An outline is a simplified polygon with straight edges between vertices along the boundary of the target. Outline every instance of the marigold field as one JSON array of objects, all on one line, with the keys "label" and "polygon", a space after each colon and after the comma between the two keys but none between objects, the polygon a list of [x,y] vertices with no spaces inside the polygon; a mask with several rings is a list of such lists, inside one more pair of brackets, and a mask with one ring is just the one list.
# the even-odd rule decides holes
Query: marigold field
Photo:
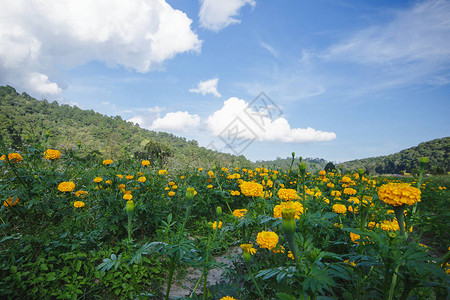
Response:
[{"label": "marigold field", "polygon": [[[423,173],[427,160],[422,158],[419,177],[388,178],[367,176],[362,170],[353,172],[309,170],[301,163],[286,170],[269,170],[263,166],[251,169],[240,166],[208,166],[156,165],[152,160],[88,160],[78,158],[77,150],[61,151],[34,146],[20,151],[4,150],[0,159],[0,197],[2,204],[0,211],[0,297],[8,299],[172,299],[170,291],[195,269],[201,273],[184,298],[204,299],[448,299],[450,290],[449,205],[448,176],[427,178]],[[214,269],[222,270],[220,281],[209,282],[207,274]],[[226,263],[216,261],[216,256],[228,254]]]}]

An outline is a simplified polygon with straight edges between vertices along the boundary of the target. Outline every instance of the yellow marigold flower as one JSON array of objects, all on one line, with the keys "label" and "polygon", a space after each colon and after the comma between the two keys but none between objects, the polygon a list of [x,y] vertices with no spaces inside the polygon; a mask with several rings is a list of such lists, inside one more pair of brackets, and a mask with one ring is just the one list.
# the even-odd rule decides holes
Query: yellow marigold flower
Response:
[{"label": "yellow marigold flower", "polygon": [[353,261],[351,262],[350,263],[348,259],[343,262],[347,264],[348,264],[354,267],[356,267],[357,264]]},{"label": "yellow marigold flower", "polygon": [[331,191],[331,196],[338,197],[342,196],[341,195],[341,192],[336,190],[332,190],[334,191]]},{"label": "yellow marigold flower", "polygon": [[82,201],[75,201],[73,205],[74,205],[75,208],[81,208],[85,206],[85,203]]},{"label": "yellow marigold flower", "polygon": [[280,218],[282,217],[281,212],[286,209],[293,209],[296,211],[295,218],[295,219],[299,219],[301,214],[305,213],[304,212],[304,208],[302,204],[300,202],[296,201],[289,201],[287,202],[283,202],[279,205],[276,205],[273,210],[274,216],[274,218]]},{"label": "yellow marigold flower", "polygon": [[63,182],[58,185],[58,190],[62,192],[70,192],[74,190],[75,186],[76,185],[72,182]]},{"label": "yellow marigold flower", "polygon": [[172,189],[177,189],[179,187],[176,185],[172,185]]},{"label": "yellow marigold flower", "polygon": [[96,183],[99,183],[103,181],[103,178],[99,177],[95,177],[93,181]]},{"label": "yellow marigold flower", "polygon": [[341,204],[334,204],[333,207],[332,206],[334,212],[344,214],[347,212],[347,207],[345,205]]},{"label": "yellow marigold flower", "polygon": [[243,195],[253,197],[258,197],[263,195],[263,187],[261,184],[254,182],[249,182],[243,181],[240,186],[241,192]]},{"label": "yellow marigold flower", "polygon": [[171,191],[169,193],[168,191],[168,196],[173,197],[171,196],[175,196],[175,192]]},{"label": "yellow marigold flower", "polygon": [[279,253],[285,253],[285,248],[281,245],[278,244],[272,251],[274,254]]},{"label": "yellow marigold flower", "polygon": [[321,170],[319,173],[320,176],[325,176],[326,175],[326,171],[325,170]]},{"label": "yellow marigold flower", "polygon": [[126,175],[125,177],[127,180],[131,180],[134,179],[134,175]]},{"label": "yellow marigold flower", "polygon": [[378,193],[379,199],[387,204],[390,204],[394,206],[399,206],[407,204],[408,205],[412,205],[421,200],[421,193],[420,189],[413,187],[409,184],[405,183],[389,183],[380,187]]},{"label": "yellow marigold flower", "polygon": [[359,210],[358,211],[358,207],[353,208],[353,206],[348,206],[348,211],[352,213],[358,214]]},{"label": "yellow marigold flower", "polygon": [[335,186],[334,184],[330,182],[330,183],[327,184],[327,187],[332,188],[336,187]]},{"label": "yellow marigold flower", "polygon": [[294,189],[288,189],[280,188],[278,192],[278,197],[283,200],[286,201],[292,200],[296,200],[298,199],[298,195],[296,190]]},{"label": "yellow marigold flower", "polygon": [[207,186],[208,189],[212,189],[213,188],[213,184],[212,186],[211,184]]},{"label": "yellow marigold flower", "polygon": [[127,193],[123,195],[123,199],[129,201],[134,197],[130,194],[132,193]]},{"label": "yellow marigold flower", "polygon": [[86,196],[87,194],[88,196],[88,192],[83,190],[78,190],[80,191],[76,191],[75,194],[77,197],[81,198],[85,198]]},{"label": "yellow marigold flower", "polygon": [[[213,221],[212,228],[214,230],[216,230],[217,228],[217,221],[215,221],[214,223]],[[222,228],[222,223],[223,225],[222,221],[219,221],[218,229],[219,228],[219,229]]]},{"label": "yellow marigold flower", "polygon": [[360,235],[356,234],[352,232],[350,232],[350,237],[352,241],[353,242],[357,244],[360,244],[358,243],[360,242],[356,241],[360,239]]},{"label": "yellow marigold flower", "polygon": [[103,160],[103,165],[109,165],[113,163],[113,160],[109,159],[105,159],[107,160]]},{"label": "yellow marigold flower", "polygon": [[139,177],[137,181],[140,182],[144,183],[146,181],[146,177],[144,176],[140,176],[142,177]]},{"label": "yellow marigold flower", "polygon": [[123,175],[119,174],[115,175],[120,179],[123,179]]},{"label": "yellow marigold flower", "polygon": [[258,245],[262,248],[267,248],[265,249],[271,250],[277,246],[279,239],[278,235],[274,232],[270,231],[262,231],[257,234],[257,238],[256,241]]},{"label": "yellow marigold flower", "polygon": [[224,167],[222,167],[221,170],[226,173],[228,173],[228,168]]},{"label": "yellow marigold flower", "polygon": [[148,160],[144,160],[141,162],[142,166],[149,166],[150,165],[150,161]]},{"label": "yellow marigold flower", "polygon": [[224,296],[226,297],[222,297],[222,298],[218,300],[238,300],[234,298],[235,297],[229,296]]},{"label": "yellow marigold flower", "polygon": [[52,160],[59,159],[61,156],[61,152],[57,150],[51,149],[47,149],[44,153],[44,155],[45,159]]},{"label": "yellow marigold flower", "polygon": [[208,176],[210,176],[210,178],[214,178],[214,172],[212,171],[208,171]]},{"label": "yellow marigold flower", "polygon": [[[12,153],[8,154],[8,159],[11,163],[20,162],[22,160],[22,156],[18,153]],[[0,158],[0,160],[4,161],[6,160],[6,156],[4,155],[3,154]]]},{"label": "yellow marigold flower", "polygon": [[323,198],[323,201],[328,204],[330,204],[330,200],[327,198]]},{"label": "yellow marigold flower", "polygon": [[118,189],[125,189],[126,185],[125,187],[125,184],[119,184],[118,187]]},{"label": "yellow marigold flower", "polygon": [[175,184],[176,183],[172,181],[167,184],[170,186],[171,186]]},{"label": "yellow marigold flower", "polygon": [[360,202],[359,198],[355,197],[350,197],[348,200],[348,202],[355,204],[359,204]]},{"label": "yellow marigold flower", "polygon": [[233,215],[237,218],[239,219],[244,217],[247,212],[247,209],[237,209],[233,211]]},{"label": "yellow marigold flower", "polygon": [[169,191],[170,189],[170,187],[165,187],[164,190]]},{"label": "yellow marigold flower", "polygon": [[19,198],[17,197],[15,197],[15,201],[13,202],[12,203],[13,197],[10,197],[6,199],[3,203],[3,205],[8,207],[9,206],[14,206],[18,204],[19,200]]},{"label": "yellow marigold flower", "polygon": [[162,176],[163,175],[167,175],[168,174],[167,170],[160,170],[157,172],[159,173],[157,174]]},{"label": "yellow marigold flower", "polygon": [[126,194],[131,194],[132,193],[131,190],[124,190],[123,193]]},{"label": "yellow marigold flower", "polygon": [[288,257],[292,259],[293,260],[296,258],[294,257],[292,252],[289,250],[288,253]]},{"label": "yellow marigold flower", "polygon": [[203,168],[198,168],[198,171],[203,171]]},{"label": "yellow marigold flower", "polygon": [[137,172],[137,176],[143,176],[143,173],[141,172]]},{"label": "yellow marigold flower", "polygon": [[253,248],[253,245],[251,244],[241,244],[240,246],[244,252],[248,253],[252,255],[254,255],[257,251],[257,249]]},{"label": "yellow marigold flower", "polygon": [[344,194],[349,195],[355,195],[357,191],[355,189],[351,188],[345,188],[344,190]]},{"label": "yellow marigold flower", "polygon": [[341,182],[346,183],[350,183],[351,182],[351,178],[347,176],[343,176],[345,177],[342,177]]}]

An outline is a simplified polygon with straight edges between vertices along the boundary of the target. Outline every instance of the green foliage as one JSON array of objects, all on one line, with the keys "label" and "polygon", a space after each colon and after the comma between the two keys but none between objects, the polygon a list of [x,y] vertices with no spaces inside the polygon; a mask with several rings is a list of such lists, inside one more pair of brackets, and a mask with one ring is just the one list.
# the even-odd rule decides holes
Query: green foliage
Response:
[{"label": "green foliage", "polygon": [[419,144],[418,146],[407,149],[391,155],[348,161],[339,165],[346,171],[351,170],[365,169],[368,173],[372,174],[376,173],[381,174],[398,174],[402,171],[408,173],[412,173],[419,168],[419,159],[422,157],[429,157],[429,162],[427,166],[428,170],[427,172],[433,174],[445,174],[446,171],[450,170],[450,158],[448,154],[450,151],[450,137],[444,137],[446,138],[437,139]]},{"label": "green foliage", "polygon": [[11,86],[0,86],[0,143],[7,147],[11,147],[19,150],[25,142],[30,143],[43,140],[49,130],[48,147],[64,148],[67,152],[78,147],[81,149],[80,157],[88,160],[93,158],[104,159],[127,159],[135,155],[155,159],[157,163],[170,157],[178,163],[195,166],[205,166],[210,165],[215,161],[221,164],[239,164],[244,167],[253,165],[245,157],[222,153],[199,147],[197,141],[184,139],[168,133],[150,131],[126,121],[122,120],[120,116],[110,117],[95,112],[91,110],[82,110],[76,106],[60,105],[56,102],[49,103],[45,100],[39,101],[24,93],[20,95]]}]

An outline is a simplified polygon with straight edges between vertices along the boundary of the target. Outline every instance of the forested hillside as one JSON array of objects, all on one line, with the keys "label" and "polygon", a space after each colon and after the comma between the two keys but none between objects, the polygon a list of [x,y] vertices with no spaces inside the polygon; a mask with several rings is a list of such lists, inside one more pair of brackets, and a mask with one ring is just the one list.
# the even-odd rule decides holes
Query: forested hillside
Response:
[{"label": "forested hillside", "polygon": [[450,161],[449,157],[450,145],[450,137],[446,137],[422,143],[417,146],[407,149],[401,151],[392,155],[356,160],[345,162],[339,165],[345,170],[356,170],[361,168],[366,169],[369,173],[388,174],[397,174],[403,172],[413,172],[419,167],[418,159],[421,157],[429,157],[429,162],[427,165],[427,172],[435,174],[443,174],[450,171]]},{"label": "forested hillside", "polygon": [[3,146],[19,149],[26,143],[46,140],[49,146],[62,150],[80,147],[85,156],[116,159],[137,156],[143,156],[152,151],[148,146],[157,144],[163,147],[180,163],[188,163],[192,165],[209,165],[216,161],[222,164],[239,164],[243,166],[252,165],[245,157],[221,153],[198,146],[197,141],[193,140],[188,141],[184,138],[168,133],[149,131],[124,120],[120,116],[110,117],[103,115],[92,110],[83,110],[75,106],[59,105],[56,101],[52,102],[37,100],[25,93],[19,95],[14,88],[9,86],[2,86],[0,90],[0,142]]},{"label": "forested hillside", "polygon": [[[256,163],[259,165],[263,165],[269,167],[273,169],[281,169],[286,170],[290,168],[291,164],[293,169],[297,168],[297,165],[300,161],[297,156],[292,163],[292,157],[282,158],[278,157],[276,160],[270,161],[257,161]],[[327,163],[326,159],[318,158],[303,158],[302,160],[306,165],[309,171],[319,170],[319,171],[324,169]]]}]

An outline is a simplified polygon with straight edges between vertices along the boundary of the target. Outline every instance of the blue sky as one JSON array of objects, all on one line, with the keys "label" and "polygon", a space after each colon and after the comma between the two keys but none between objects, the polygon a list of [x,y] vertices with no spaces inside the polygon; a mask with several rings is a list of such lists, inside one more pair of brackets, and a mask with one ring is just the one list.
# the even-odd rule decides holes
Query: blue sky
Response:
[{"label": "blue sky", "polygon": [[271,159],[290,156],[293,151],[299,156],[323,158],[339,162],[354,159],[391,154],[429,140],[450,136],[450,0],[405,1],[348,1],[344,0],[292,1],[234,0],[223,1],[147,0],[97,0],[94,4],[87,0],[45,1],[7,0],[0,12],[0,85],[8,84],[39,99],[44,98],[97,111],[110,116],[118,115],[147,129],[170,132],[176,135],[197,140],[201,146],[243,155],[252,160]]}]

